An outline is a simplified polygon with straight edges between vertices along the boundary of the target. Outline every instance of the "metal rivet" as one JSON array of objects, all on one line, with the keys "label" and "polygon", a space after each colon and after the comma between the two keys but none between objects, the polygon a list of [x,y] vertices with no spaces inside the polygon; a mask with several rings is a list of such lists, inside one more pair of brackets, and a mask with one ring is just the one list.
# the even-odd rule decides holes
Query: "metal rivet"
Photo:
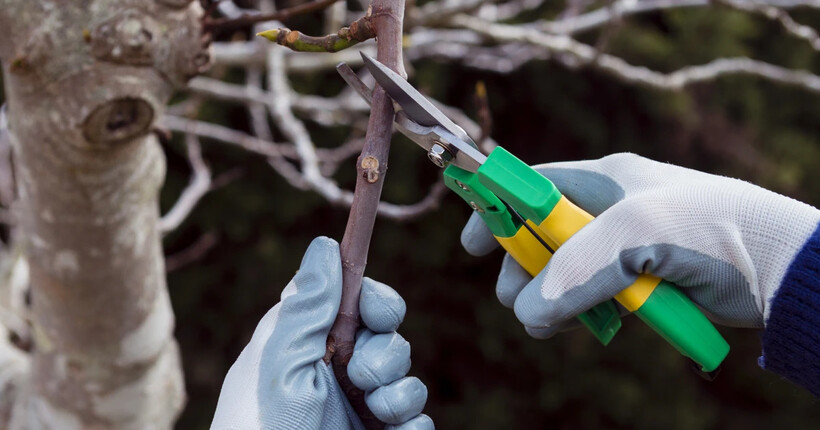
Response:
[{"label": "metal rivet", "polygon": [[468,187],[463,183],[460,181],[456,180],[455,182],[457,186],[463,190],[468,191],[470,191]]},{"label": "metal rivet", "polygon": [[478,206],[475,202],[471,201],[470,204],[471,207],[476,211],[480,213],[485,213],[484,209]]},{"label": "metal rivet", "polygon": [[438,143],[435,143],[431,148],[428,154],[428,158],[438,167],[443,168],[452,160],[452,154],[444,148],[445,147]]}]

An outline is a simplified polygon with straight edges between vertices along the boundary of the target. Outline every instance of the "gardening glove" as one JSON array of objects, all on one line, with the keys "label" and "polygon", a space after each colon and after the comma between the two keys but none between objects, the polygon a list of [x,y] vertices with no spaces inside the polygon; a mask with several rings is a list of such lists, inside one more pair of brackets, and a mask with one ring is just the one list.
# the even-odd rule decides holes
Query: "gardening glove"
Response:
[{"label": "gardening glove", "polygon": [[[573,317],[612,297],[633,283],[641,273],[651,273],[674,283],[707,313],[708,317],[721,325],[763,328],[771,310],[771,300],[795,256],[818,226],[820,211],[810,206],[743,181],[709,174],[651,160],[632,154],[616,154],[599,160],[555,163],[536,167],[570,200],[597,218],[575,234],[554,255],[546,267],[533,279],[509,255],[505,256],[496,289],[497,296],[504,305],[511,308],[532,337],[545,338],[578,325]],[[479,217],[474,214],[462,233],[462,243],[470,254],[484,255],[498,245]]]},{"label": "gardening glove", "polygon": [[[281,294],[281,301],[263,317],[249,342],[227,374],[222,388],[211,429],[269,429],[330,430],[361,429],[362,425],[337,383],[331,367],[323,362],[328,334],[335,319],[340,303],[342,287],[341,263],[338,244],[330,239],[321,237],[314,240],[306,252],[299,270]],[[351,381],[366,392],[366,403],[376,417],[388,424],[387,429],[416,430],[430,430],[434,428],[431,418],[420,414],[426,402],[427,392],[425,385],[417,378],[405,376],[410,367],[410,344],[395,331],[403,319],[406,308],[404,301],[392,288],[365,277],[362,285],[360,312],[366,328],[359,331],[348,371]]]}]

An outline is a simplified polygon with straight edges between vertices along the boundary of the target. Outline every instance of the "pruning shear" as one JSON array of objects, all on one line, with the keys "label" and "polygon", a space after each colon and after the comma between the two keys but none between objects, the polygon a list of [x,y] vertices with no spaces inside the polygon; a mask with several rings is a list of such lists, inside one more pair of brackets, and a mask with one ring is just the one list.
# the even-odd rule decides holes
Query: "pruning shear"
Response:
[{"label": "pruning shear", "polygon": [[[401,76],[363,52],[364,65],[394,102],[396,113],[394,121],[398,130],[425,150],[433,164],[444,169],[445,184],[477,212],[501,245],[530,275],[535,276],[544,268],[555,250],[594,218],[564,197],[551,181],[503,148],[499,146],[485,156],[463,129],[448,118]],[[701,375],[711,379],[729,352],[729,345],[702,312],[673,284],[650,274],[643,274],[630,286],[613,298],[628,310],[634,313],[681,353],[693,361]],[[594,307],[578,317],[603,345],[608,344],[621,326],[620,314],[613,301],[609,300]],[[344,62],[336,68],[348,84],[370,104],[371,91]]]}]

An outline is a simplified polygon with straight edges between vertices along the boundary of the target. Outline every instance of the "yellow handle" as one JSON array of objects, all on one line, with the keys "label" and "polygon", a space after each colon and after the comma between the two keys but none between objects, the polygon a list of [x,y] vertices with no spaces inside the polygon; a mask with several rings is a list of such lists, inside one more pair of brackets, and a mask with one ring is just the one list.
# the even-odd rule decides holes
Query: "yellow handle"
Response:
[{"label": "yellow handle", "polygon": [[[538,229],[552,242],[559,246],[564,243],[573,235],[591,221],[594,217],[562,196],[550,214],[538,225]],[[662,279],[648,274],[640,275],[634,283],[615,296],[616,300],[632,313],[644,304]]]},{"label": "yellow handle", "polygon": [[[525,226],[521,226],[513,237],[504,237],[494,236],[501,245],[530,275],[534,277],[545,267],[552,255],[544,247],[528,230]],[[530,221],[526,221],[535,232],[539,232],[538,226]],[[555,247],[548,238],[542,235],[542,239],[555,249]]]}]

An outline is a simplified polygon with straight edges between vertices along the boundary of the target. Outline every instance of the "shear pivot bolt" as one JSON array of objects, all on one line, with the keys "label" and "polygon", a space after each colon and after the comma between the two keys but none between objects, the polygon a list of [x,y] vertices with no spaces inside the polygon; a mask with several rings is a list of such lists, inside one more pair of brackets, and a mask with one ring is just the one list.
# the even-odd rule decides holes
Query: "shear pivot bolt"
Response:
[{"label": "shear pivot bolt", "polygon": [[428,158],[437,166],[443,168],[453,159],[452,154],[448,151],[441,145],[435,143],[431,148],[428,154]]}]

